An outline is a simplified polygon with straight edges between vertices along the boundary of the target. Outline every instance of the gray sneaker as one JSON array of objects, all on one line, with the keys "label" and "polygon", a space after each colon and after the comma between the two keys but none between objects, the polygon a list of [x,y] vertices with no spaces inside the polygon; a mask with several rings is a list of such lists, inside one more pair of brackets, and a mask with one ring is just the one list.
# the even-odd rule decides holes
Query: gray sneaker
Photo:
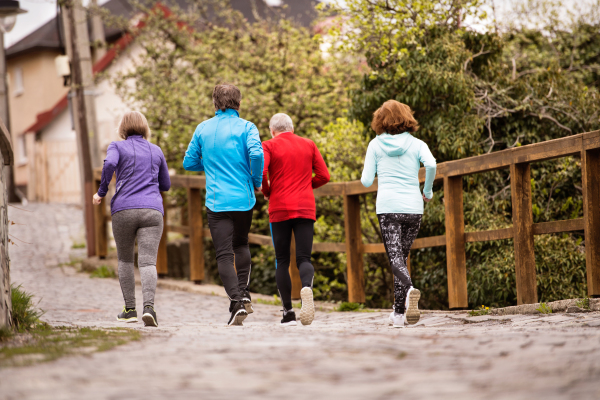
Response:
[{"label": "gray sneaker", "polygon": [[133,323],[138,322],[137,313],[136,309],[126,309],[126,307],[123,307],[123,311],[117,316],[117,320],[123,322],[129,323]]},{"label": "gray sneaker", "polygon": [[152,306],[147,306],[145,307],[144,308],[144,312],[142,317],[143,323],[144,321],[145,326],[151,326],[156,327],[158,326],[156,314]]}]

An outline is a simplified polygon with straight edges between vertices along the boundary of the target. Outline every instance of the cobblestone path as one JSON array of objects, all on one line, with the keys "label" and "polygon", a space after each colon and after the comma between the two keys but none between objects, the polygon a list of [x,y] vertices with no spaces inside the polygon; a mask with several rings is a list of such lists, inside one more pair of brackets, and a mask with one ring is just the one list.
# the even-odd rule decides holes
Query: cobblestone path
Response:
[{"label": "cobblestone path", "polygon": [[[108,351],[85,356],[69,356],[50,363],[0,370],[0,399],[346,399],[600,399],[600,313],[574,314],[557,314],[546,316],[468,317],[464,314],[440,313],[424,314],[419,324],[413,328],[394,329],[389,326],[384,312],[360,313],[318,312],[312,326],[281,327],[279,307],[258,304],[244,327],[226,327],[228,301],[220,297],[158,289],[156,302],[160,328],[143,328],[141,323],[126,325],[143,331],[144,339]],[[30,204],[26,212],[13,208],[9,210],[10,219],[19,224],[11,227],[11,234],[25,242],[11,247],[12,281],[41,298],[40,307],[47,311],[43,319],[54,325],[106,327],[123,326],[113,321],[123,305],[118,281],[113,279],[94,279],[60,264],[68,261],[73,239],[82,235],[81,210],[70,206]],[[141,291],[138,286],[137,300],[141,304]]]}]

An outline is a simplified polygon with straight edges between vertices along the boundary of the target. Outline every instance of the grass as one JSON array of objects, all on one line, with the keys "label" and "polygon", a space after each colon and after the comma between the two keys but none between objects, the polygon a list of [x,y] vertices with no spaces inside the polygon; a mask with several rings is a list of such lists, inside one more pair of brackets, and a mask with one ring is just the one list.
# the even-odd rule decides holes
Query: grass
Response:
[{"label": "grass", "polygon": [[540,305],[536,310],[543,314],[550,314],[553,312],[551,307],[550,307],[545,303],[540,303]]},{"label": "grass", "polygon": [[12,314],[12,328],[0,328],[0,367],[29,365],[36,362],[50,361],[66,355],[75,354],[85,354],[98,351],[105,351],[133,340],[140,340],[141,334],[137,331],[123,328],[106,330],[87,328],[53,327],[39,320],[44,312],[38,309],[33,301],[33,295],[23,290],[21,285],[17,286],[11,285]]},{"label": "grass", "polygon": [[483,304],[480,309],[474,310],[472,310],[468,312],[469,316],[477,316],[488,315],[489,313],[489,307],[485,307]]},{"label": "grass", "polygon": [[342,302],[334,311],[345,312],[360,311],[365,309],[365,308],[364,304],[351,302]]},{"label": "grass", "polygon": [[12,325],[17,332],[24,332],[34,328],[39,322],[39,318],[44,314],[44,310],[37,309],[33,303],[33,295],[24,291],[21,285],[17,286],[11,285],[12,318]]},{"label": "grass", "polygon": [[86,243],[82,242],[74,242],[72,245],[72,249],[79,249],[86,248]]},{"label": "grass", "polygon": [[117,276],[114,270],[109,266],[105,265],[101,265],[101,266],[92,272],[90,273],[90,277],[95,278],[116,278]]},{"label": "grass", "polygon": [[585,298],[581,299],[576,302],[576,306],[580,308],[588,310],[590,309],[589,298]]},{"label": "grass", "polygon": [[0,367],[30,365],[34,363],[51,361],[67,355],[82,354],[108,350],[131,341],[136,341],[140,339],[141,335],[139,331],[124,328],[104,329],[62,327],[54,328],[46,324],[40,323],[26,334],[19,335],[21,339],[25,339],[22,345],[11,346],[9,341],[7,346],[0,348]]}]

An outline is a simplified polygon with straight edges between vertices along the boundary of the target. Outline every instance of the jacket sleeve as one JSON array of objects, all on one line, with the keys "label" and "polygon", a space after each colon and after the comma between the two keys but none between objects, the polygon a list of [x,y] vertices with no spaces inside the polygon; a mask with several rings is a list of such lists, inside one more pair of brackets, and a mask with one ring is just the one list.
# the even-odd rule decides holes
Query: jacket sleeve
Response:
[{"label": "jacket sleeve", "polygon": [[313,152],[312,167],[315,174],[312,178],[312,188],[315,189],[320,187],[328,183],[330,179],[330,175],[327,167],[316,145],[313,142],[314,150]]},{"label": "jacket sleeve", "polygon": [[106,160],[105,158],[101,177],[101,182],[97,194],[101,197],[105,197],[108,191],[108,187],[111,181],[119,161],[119,152],[116,144],[113,142],[108,146]]},{"label": "jacket sleeve", "polygon": [[246,138],[247,142],[247,146],[250,162],[250,167],[252,179],[255,189],[261,186],[263,178],[263,168],[264,160],[263,147],[260,140],[259,132],[254,124],[250,123]]},{"label": "jacket sleeve", "polygon": [[426,172],[426,176],[423,193],[429,200],[433,197],[432,186],[435,178],[436,172],[436,161],[426,143],[422,142],[420,147],[419,154],[419,161],[424,164]]},{"label": "jacket sleeve", "polygon": [[261,145],[263,145],[264,159],[264,163],[262,181],[262,192],[265,197],[270,197],[270,185],[268,179],[268,171],[270,163],[270,152],[268,144],[266,142]]},{"label": "jacket sleeve", "polygon": [[164,192],[169,190],[171,186],[171,183],[167,164],[164,155],[161,150],[161,163],[158,175],[159,191]]},{"label": "jacket sleeve", "polygon": [[190,142],[183,161],[183,166],[185,170],[190,171],[204,171],[204,168],[202,158],[202,150],[200,140],[200,134],[202,127],[201,123],[196,129]]},{"label": "jacket sleeve", "polygon": [[370,187],[373,183],[375,178],[376,172],[376,162],[375,151],[371,142],[368,147],[365,159],[364,166],[361,179],[361,183],[366,187]]}]

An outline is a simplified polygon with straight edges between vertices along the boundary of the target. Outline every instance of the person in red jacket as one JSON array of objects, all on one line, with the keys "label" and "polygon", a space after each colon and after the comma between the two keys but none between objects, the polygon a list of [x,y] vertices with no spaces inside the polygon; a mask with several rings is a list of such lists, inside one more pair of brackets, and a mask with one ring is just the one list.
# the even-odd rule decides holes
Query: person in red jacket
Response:
[{"label": "person in red jacket", "polygon": [[289,273],[291,239],[293,230],[296,246],[296,260],[302,283],[301,295],[302,305],[300,312],[300,321],[305,325],[311,324],[314,318],[314,308],[312,287],[314,275],[314,268],[311,262],[311,258],[316,208],[313,190],[329,182],[330,176],[326,165],[315,143],[309,139],[300,137],[295,134],[292,119],[287,115],[279,112],[271,118],[269,126],[273,139],[263,142],[264,161],[262,192],[269,201],[269,218],[272,237],[276,255],[276,277],[277,285],[284,308],[281,325],[296,325],[296,316],[292,309],[291,294],[291,281]]}]

